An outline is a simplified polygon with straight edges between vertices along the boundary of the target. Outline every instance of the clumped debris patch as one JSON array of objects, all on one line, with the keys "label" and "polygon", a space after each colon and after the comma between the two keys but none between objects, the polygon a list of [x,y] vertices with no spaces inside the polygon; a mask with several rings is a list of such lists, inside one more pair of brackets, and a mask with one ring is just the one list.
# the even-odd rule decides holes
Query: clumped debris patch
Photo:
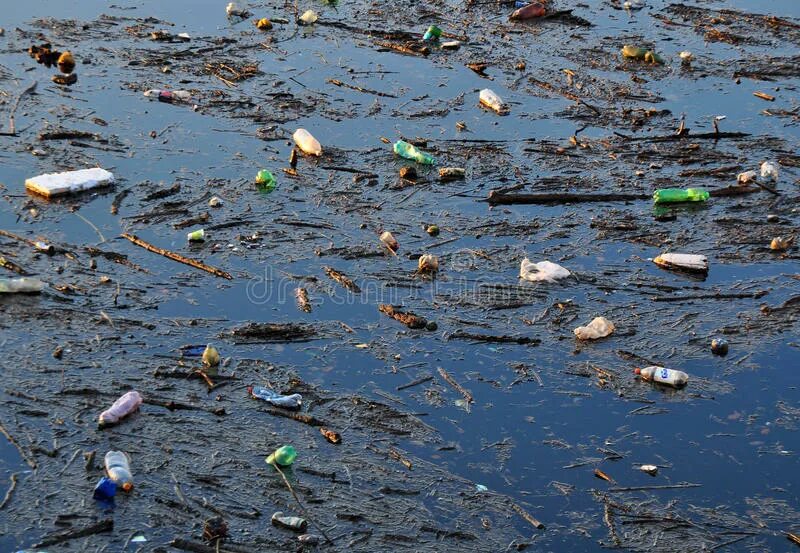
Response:
[{"label": "clumped debris patch", "polygon": [[[319,5],[311,13],[276,5],[220,7],[200,22],[177,7],[153,15],[110,6],[110,14],[17,19],[0,34],[0,197],[0,342],[4,358],[0,429],[13,454],[0,465],[0,527],[16,549],[59,546],[120,550],[146,539],[155,550],[222,551],[311,548],[315,540],[328,550],[467,551],[586,548],[588,541],[632,551],[776,549],[798,543],[796,485],[770,474],[791,474],[799,415],[785,369],[795,362],[800,316],[797,124],[798,14],[747,13],[712,1],[695,6],[660,1],[538,5],[509,18],[515,7],[477,1],[398,9],[391,3]],[[24,192],[25,179],[93,168],[113,172],[114,183],[45,199]],[[106,450],[127,452],[137,487],[116,495],[113,510],[91,500]],[[144,404],[112,426],[97,429],[97,415],[130,390],[141,391]],[[680,368],[689,382],[677,389],[636,378],[635,368]],[[574,330],[604,316],[614,327],[594,340],[577,339]],[[263,459],[282,445],[292,445],[299,457],[279,471]],[[728,494],[709,484],[713,473],[740,484]],[[519,268],[546,261],[558,278]],[[714,99],[721,92],[734,99],[723,114]],[[79,74],[78,81],[56,87],[49,79]],[[253,398],[255,386],[280,405]],[[776,463],[773,473],[753,470],[762,463]],[[776,178],[758,173],[768,161]],[[291,524],[311,535],[298,539]]]}]

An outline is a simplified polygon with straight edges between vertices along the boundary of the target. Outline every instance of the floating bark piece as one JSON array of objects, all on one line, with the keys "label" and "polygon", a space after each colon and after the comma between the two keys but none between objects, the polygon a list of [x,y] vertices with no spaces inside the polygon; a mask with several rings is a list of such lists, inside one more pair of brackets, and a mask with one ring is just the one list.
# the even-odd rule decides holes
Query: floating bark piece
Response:
[{"label": "floating bark piece", "polygon": [[796,535],[792,533],[787,533],[787,539],[788,539],[796,544],[800,546],[800,536]]},{"label": "floating bark piece", "polygon": [[256,553],[256,550],[247,549],[241,546],[235,546],[234,550],[218,544],[214,546],[210,546],[200,543],[177,538],[170,542],[170,547],[192,553]]},{"label": "floating bark piece", "polygon": [[609,476],[605,473],[599,469],[595,469],[594,472],[595,477],[606,481],[610,483],[614,483],[614,480]]},{"label": "floating bark piece", "polygon": [[412,462],[404,457],[399,451],[394,448],[390,447],[387,451],[388,455],[392,458],[402,463],[408,470],[412,470],[413,466]]},{"label": "floating bark piece", "polygon": [[520,337],[508,335],[493,335],[467,332],[459,330],[449,335],[447,339],[452,339],[471,340],[480,342],[501,343],[513,343],[523,345],[527,344],[534,345],[539,345],[542,341],[537,338],[526,337],[524,336]]},{"label": "floating bark piece", "polygon": [[0,267],[10,270],[21,275],[26,275],[27,273],[22,267],[2,256],[0,256]]},{"label": "floating bark piece", "polygon": [[472,403],[474,400],[472,395],[469,391],[464,388],[443,368],[439,366],[438,371],[442,378],[456,390],[461,394],[468,403]]},{"label": "floating bark piece", "polygon": [[8,489],[2,501],[0,501],[0,510],[4,509],[10,501],[17,484],[18,478],[17,472],[10,475],[10,484]]},{"label": "floating bark piece", "polygon": [[419,316],[411,312],[400,311],[390,304],[381,304],[377,307],[379,311],[394,319],[412,329],[420,329],[425,328],[428,322],[425,318]]},{"label": "floating bark piece", "polygon": [[313,339],[317,334],[314,328],[308,325],[292,323],[249,323],[249,324],[232,329],[228,334],[234,338],[235,343],[262,343],[285,342],[304,342]]},{"label": "floating bark piece", "polygon": [[665,485],[643,486],[625,487],[611,488],[607,490],[610,493],[614,493],[636,491],[663,490],[670,489],[680,489],[701,487],[703,484],[695,483],[678,483],[680,484]]},{"label": "floating bark piece", "polygon": [[226,415],[226,411],[224,407],[210,408],[208,407],[177,402],[173,400],[167,400],[156,398],[148,397],[143,400],[143,403],[163,407],[171,411],[180,410],[194,410],[205,411],[218,416],[222,416]]},{"label": "floating bark piece", "polygon": [[353,85],[348,84],[336,79],[327,79],[328,83],[341,87],[347,88],[361,92],[371,94],[382,97],[397,98],[397,95],[382,92]]},{"label": "floating bark piece", "polygon": [[293,411],[284,410],[279,408],[267,407],[263,407],[262,411],[274,416],[278,416],[291,419],[311,426],[318,427],[325,426],[326,422],[311,415],[304,413],[300,413]]},{"label": "floating bark piece", "polygon": [[136,245],[154,253],[158,254],[178,262],[188,265],[215,275],[215,276],[232,280],[232,275],[215,267],[207,265],[197,260],[189,258],[174,252],[153,245],[129,233],[123,233],[122,236]]},{"label": "floating bark piece", "polygon": [[349,290],[354,293],[360,293],[361,290],[355,282],[343,273],[332,268],[327,266],[322,268],[327,276],[340,284]]},{"label": "floating bark piece", "polygon": [[325,437],[326,440],[333,444],[337,444],[341,443],[341,435],[337,432],[333,430],[327,428],[321,427],[320,430],[321,434]]},{"label": "floating bark piece", "polygon": [[433,379],[433,376],[428,375],[428,376],[421,377],[410,382],[406,384],[395,387],[398,392],[399,391],[416,386],[417,385],[427,382]]},{"label": "floating bark piece", "polygon": [[34,548],[40,548],[47,547],[71,540],[96,534],[111,531],[114,525],[112,519],[106,519],[99,522],[80,529],[72,529],[65,532],[49,536],[45,538],[40,542],[32,546]]}]

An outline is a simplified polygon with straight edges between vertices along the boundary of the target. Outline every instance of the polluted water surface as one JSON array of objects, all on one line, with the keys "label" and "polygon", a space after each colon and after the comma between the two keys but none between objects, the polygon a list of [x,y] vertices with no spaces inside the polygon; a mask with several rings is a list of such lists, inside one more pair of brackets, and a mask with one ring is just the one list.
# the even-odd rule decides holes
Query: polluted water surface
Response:
[{"label": "polluted water surface", "polygon": [[131,0],[58,3],[34,0],[4,5],[0,48],[0,547],[4,551],[475,551],[792,551],[800,547],[798,332],[800,325],[800,157],[798,153],[800,9],[795,1],[552,0],[535,3],[472,0],[410,3],[307,0],[301,3]]}]

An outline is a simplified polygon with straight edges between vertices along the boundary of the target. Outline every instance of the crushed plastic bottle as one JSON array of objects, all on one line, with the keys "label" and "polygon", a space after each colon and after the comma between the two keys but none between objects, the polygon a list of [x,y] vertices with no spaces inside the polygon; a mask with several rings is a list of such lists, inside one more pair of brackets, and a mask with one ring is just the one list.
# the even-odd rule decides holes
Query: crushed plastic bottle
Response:
[{"label": "crushed plastic bottle", "polygon": [[267,464],[283,466],[288,466],[292,465],[297,456],[297,453],[293,446],[289,445],[284,445],[277,449],[265,459]]},{"label": "crushed plastic bottle", "polygon": [[778,165],[770,161],[766,161],[761,164],[760,169],[760,174],[762,178],[771,180],[777,183],[779,176],[779,170]]},{"label": "crushed plastic bottle", "polygon": [[685,372],[657,366],[649,366],[644,368],[638,368],[634,369],[634,373],[640,376],[643,380],[656,382],[678,388],[685,386],[688,382],[689,377]]},{"label": "crushed plastic bottle", "polygon": [[276,188],[277,184],[277,180],[271,172],[267,170],[260,170],[257,174],[255,180],[256,184],[258,185],[259,189],[265,192],[271,192]]},{"label": "crushed plastic bottle", "polygon": [[180,102],[187,103],[191,102],[192,98],[190,91],[180,90],[171,90],[151,89],[144,92],[144,96],[152,99],[156,99],[161,102],[172,103]]},{"label": "crushed plastic bottle", "polygon": [[784,251],[788,250],[792,246],[794,239],[793,237],[787,237],[789,238],[779,236],[772,239],[770,243],[770,249],[774,251]]},{"label": "crushed plastic bottle", "polygon": [[658,471],[658,466],[649,464],[645,464],[640,466],[639,469],[640,470],[650,475],[651,476],[656,476]]},{"label": "crushed plastic bottle", "polygon": [[394,153],[404,158],[413,160],[424,165],[433,165],[435,162],[434,158],[429,154],[418,149],[414,145],[399,139],[393,146]]},{"label": "crushed plastic bottle", "polygon": [[117,486],[126,492],[130,492],[134,487],[132,474],[127,454],[121,451],[109,451],[105,456],[104,462],[107,475]]},{"label": "crushed plastic bottle", "polygon": [[322,154],[322,148],[319,142],[306,130],[301,128],[296,130],[292,137],[294,141],[303,152],[310,155],[321,156]]},{"label": "crushed plastic bottle", "polygon": [[202,355],[202,360],[203,364],[209,367],[215,367],[219,365],[220,361],[220,355],[217,349],[213,346],[211,344],[207,344],[205,349]]},{"label": "crushed plastic bottle", "polygon": [[205,234],[204,229],[200,229],[187,233],[187,240],[191,242],[201,242],[205,240]]},{"label": "crushed plastic bottle", "polygon": [[608,336],[614,332],[615,328],[614,324],[609,320],[604,317],[596,317],[587,326],[580,326],[574,329],[575,336],[580,340],[594,340]]},{"label": "crushed plastic bottle", "polygon": [[305,532],[308,526],[307,520],[299,517],[285,516],[281,510],[272,514],[271,521],[273,525],[300,532]]},{"label": "crushed plastic bottle", "polygon": [[298,22],[304,25],[311,25],[316,22],[319,18],[318,14],[312,10],[307,10],[298,18]]},{"label": "crushed plastic bottle", "polygon": [[27,277],[20,277],[16,278],[0,278],[0,293],[39,293],[45,288],[45,283],[37,278]]},{"label": "crushed plastic bottle", "polygon": [[707,201],[710,196],[709,192],[703,189],[697,188],[677,189],[679,188],[668,188],[666,189],[659,189],[654,192],[653,200],[655,204],[666,203],[691,202],[702,202]]},{"label": "crushed plastic bottle", "polygon": [[535,263],[531,262],[528,258],[524,258],[521,263],[519,276],[525,280],[534,282],[541,281],[554,282],[559,279],[564,278],[570,275],[569,271],[563,267],[557,264],[546,260]]},{"label": "crushed plastic bottle", "polygon": [[396,253],[399,248],[399,243],[390,231],[383,231],[379,237],[380,241],[393,253],[397,254]]},{"label": "crushed plastic bottle", "polygon": [[479,100],[482,105],[493,110],[499,114],[506,114],[510,111],[508,107],[499,96],[493,91],[489,89],[481,89],[479,96]]},{"label": "crushed plastic bottle", "polygon": [[275,406],[290,409],[299,409],[302,405],[302,395],[300,394],[282,395],[270,389],[263,387],[255,386],[247,389],[252,397],[265,401]]},{"label": "crushed plastic bottle", "polygon": [[509,20],[522,20],[540,17],[544,16],[546,13],[546,9],[544,5],[538,2],[534,2],[518,8],[509,16]]},{"label": "crushed plastic bottle", "polygon": [[99,419],[99,423],[101,427],[113,424],[137,410],[143,402],[141,395],[136,391],[129,391],[114,402],[110,408],[100,414]]},{"label": "crushed plastic bottle", "polygon": [[423,273],[432,274],[438,272],[439,266],[439,261],[438,257],[432,254],[423,254],[418,260],[418,272]]},{"label": "crushed plastic bottle", "polygon": [[323,540],[320,536],[313,534],[303,534],[298,536],[298,540],[301,544],[306,545],[318,545]]},{"label": "crushed plastic bottle", "polygon": [[435,25],[430,25],[426,31],[423,36],[423,41],[436,41],[442,36],[442,31],[439,27]]}]

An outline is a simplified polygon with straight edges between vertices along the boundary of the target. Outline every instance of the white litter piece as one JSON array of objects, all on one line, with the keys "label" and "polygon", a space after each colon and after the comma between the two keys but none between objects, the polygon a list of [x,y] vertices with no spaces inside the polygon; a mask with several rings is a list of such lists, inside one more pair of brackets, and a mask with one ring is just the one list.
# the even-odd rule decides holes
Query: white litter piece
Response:
[{"label": "white litter piece", "polygon": [[563,267],[557,264],[546,260],[535,263],[531,262],[527,257],[521,263],[519,277],[532,282],[543,281],[554,282],[559,279],[564,278],[570,275],[569,271]]},{"label": "white litter piece", "polygon": [[737,174],[737,182],[740,184],[744,184],[755,181],[757,178],[758,173],[754,170],[750,170]]},{"label": "white litter piece", "polygon": [[92,168],[60,173],[45,174],[30,178],[25,181],[26,188],[31,191],[47,197],[52,197],[87,190],[112,183],[115,176],[110,172],[101,168]]},{"label": "white litter piece", "polygon": [[580,326],[573,330],[577,338],[581,340],[593,340],[605,337],[609,335],[614,331],[615,327],[613,323],[604,317],[596,317],[586,326]]},{"label": "white litter piece", "polygon": [[697,272],[707,272],[709,268],[707,256],[696,254],[670,253],[664,253],[653,259],[654,263],[663,268],[674,269]]},{"label": "white litter piece", "polygon": [[773,162],[765,161],[760,167],[760,174],[762,178],[766,179],[770,179],[777,183],[779,176],[779,169],[777,165]]}]

